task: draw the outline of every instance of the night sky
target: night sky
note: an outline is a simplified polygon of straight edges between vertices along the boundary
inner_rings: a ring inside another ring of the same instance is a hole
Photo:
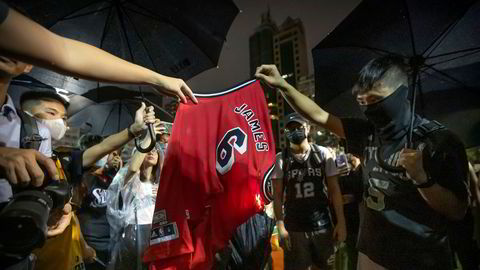
[[[219,68],[211,69],[202,73],[186,82],[194,90],[211,89],[220,90],[233,86],[249,78],[249,38],[254,32],[255,28],[259,26],[261,21],[261,14],[267,10],[267,6],[270,5],[270,13],[272,18],[278,26],[289,16],[293,18],[300,18],[303,22],[306,34],[307,47],[309,63],[309,74],[313,74],[313,66],[311,53],[311,49],[317,44],[345,18],[361,1],[359,0],[268,0],[235,0],[236,5],[242,11],[237,16],[230,29],[219,60]]]

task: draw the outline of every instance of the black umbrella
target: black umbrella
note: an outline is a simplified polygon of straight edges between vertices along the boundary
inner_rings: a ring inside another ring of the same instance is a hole
[[[162,1],[146,0],[79,0],[59,1],[17,0],[7,2],[11,5],[25,11],[27,15],[54,32],[66,37],[82,41],[103,49],[119,57],[156,71],[162,74],[181,78],[186,80],[205,70],[217,66],[222,46],[229,28],[239,11],[232,0],[166,0]],[[100,86],[95,83],[64,76],[45,70],[37,68],[32,71],[32,76],[39,79],[52,86],[65,89],[77,94],[83,94],[86,90]]]
[[[336,115],[344,116],[361,115],[357,105],[350,91],[357,78],[358,71],[371,59],[383,55],[389,54],[403,57],[410,67],[410,89],[418,94],[418,104],[416,104],[416,95],[411,93],[412,103],[419,113],[429,118],[440,120],[460,136],[467,146],[480,145],[480,60],[480,1],[466,0],[457,1],[449,0],[365,0],[356,7],[334,30],[312,50],[315,68],[316,92],[315,98],[317,103]]]
[[[91,128],[90,133],[105,136],[116,133],[130,126],[134,121],[135,113],[141,104],[142,99],[118,99],[116,100],[112,100],[100,103],[92,103],[75,112],[69,111],[68,125],[73,126],[81,126],[87,124],[93,128]],[[158,107],[155,107],[155,112],[157,117],[164,121],[172,122],[173,118],[166,112]]]
[[[136,91],[133,91],[113,86],[105,86],[89,90],[82,95],[77,98],[79,105],[73,107],[71,111],[69,108],[69,116],[74,114],[80,109],[86,107],[80,104],[85,103],[89,106],[88,101],[92,101],[96,103],[104,103],[110,101],[117,100],[127,100],[132,104],[140,101],[144,101],[147,106],[154,106],[156,113],[156,117],[164,121],[170,121],[173,119],[173,115],[162,107],[165,102],[162,100],[166,97],[159,96],[152,93],[146,93],[142,94]],[[86,101],[81,101],[80,97]],[[170,99],[169,96],[165,98]]]

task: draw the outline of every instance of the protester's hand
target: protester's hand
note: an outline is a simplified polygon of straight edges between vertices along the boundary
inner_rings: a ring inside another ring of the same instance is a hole
[[[155,118],[154,123],[155,134],[161,134],[165,133],[166,129],[164,122],[163,123],[160,119],[156,119]]]
[[[192,91],[185,82],[181,79],[160,75],[159,79],[153,86],[157,92],[170,96],[179,98],[182,103],[187,103],[187,97],[191,99],[194,103],[198,103],[198,102],[194,95]]]
[[[283,89],[288,83],[283,79],[276,66],[274,65],[262,65],[259,67],[257,67],[255,75],[256,78],[266,83],[270,86],[274,88],[278,88]]]
[[[428,180],[427,175],[424,169],[423,164],[423,155],[421,151],[412,149],[404,148],[400,153],[399,158],[397,162],[397,166],[401,166],[401,167],[405,168],[408,178],[412,179],[417,185],[424,183]]]
[[[338,242],[344,242],[346,239],[347,235],[347,231],[345,223],[340,222],[338,223],[337,223],[334,229],[333,236],[334,240]]]
[[[130,127],[130,129],[135,136],[141,135],[143,131],[147,129],[147,124],[153,123],[155,120],[155,114],[153,106],[146,107],[146,106],[144,102],[142,102],[141,107],[136,111],[135,116],[135,121]]]
[[[62,209],[54,211],[50,216],[47,223],[48,226],[47,237],[53,237],[62,234],[65,230],[70,224],[72,217],[72,208],[70,203],[67,203]]]
[[[83,255],[85,263],[87,263],[89,264],[94,262],[97,255],[96,256],[96,251],[85,242],[84,242],[85,244],[83,252],[84,253]]]
[[[289,234],[284,225],[283,222],[277,222],[277,227],[278,233],[280,240],[280,245],[288,250],[292,249]]]
[[[3,56],[0,56],[0,69],[1,73],[5,73],[6,75],[13,76],[21,74],[24,71],[19,69],[20,68],[16,60],[11,59]]]
[[[116,156],[112,159],[111,164],[111,166],[116,169],[119,170],[121,167],[122,169],[123,163],[122,158],[120,156]]]
[[[42,186],[44,179],[49,177],[54,180],[58,180],[57,170],[54,161],[35,150],[31,149],[21,149],[5,147],[0,147],[0,175],[8,180],[13,185],[18,185],[26,186],[30,184],[37,187]],[[45,174],[40,166],[44,168],[48,174],[46,177]]]

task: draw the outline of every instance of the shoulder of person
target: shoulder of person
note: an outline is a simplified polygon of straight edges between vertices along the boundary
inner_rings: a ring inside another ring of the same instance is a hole
[[[334,155],[328,148],[317,144],[311,143],[312,152],[317,152],[321,154],[325,158],[332,158]]]
[[[441,124],[437,122],[437,125],[439,128],[434,127],[431,131],[427,131],[425,135],[419,140],[424,142],[428,141],[434,149],[432,150],[443,152],[448,152],[456,150],[459,151],[464,151],[465,148],[463,143],[457,134],[456,134]]]

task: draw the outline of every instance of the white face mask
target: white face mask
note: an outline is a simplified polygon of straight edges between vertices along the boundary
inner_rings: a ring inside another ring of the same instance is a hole
[[[37,119],[42,123],[49,129],[51,136],[52,140],[59,140],[63,138],[68,128],[66,126],[63,120],[64,119],[48,119],[50,120],[42,119]]]

